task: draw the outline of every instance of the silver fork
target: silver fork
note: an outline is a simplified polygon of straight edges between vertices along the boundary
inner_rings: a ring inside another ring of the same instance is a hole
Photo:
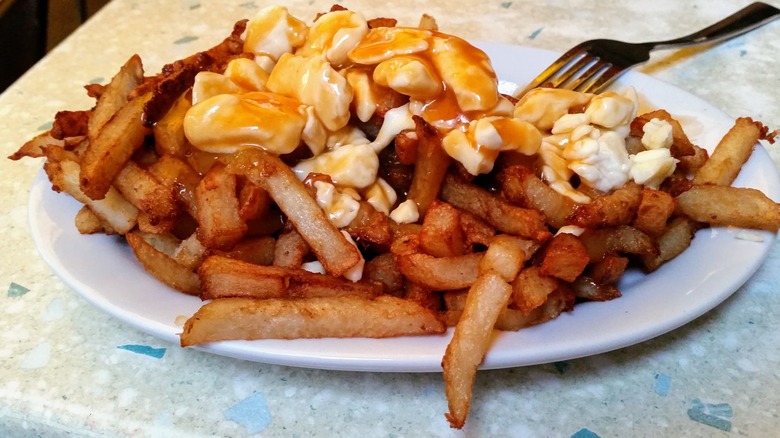
[[[780,9],[761,2],[756,2],[746,7],[718,22],[702,30],[680,38],[658,42],[630,43],[607,39],[596,39],[583,42],[572,48],[554,62],[541,73],[517,96],[521,96],[531,89],[541,86],[570,89],[585,92],[597,93],[603,90],[629,68],[648,60],[651,50],[676,48],[699,44],[720,42],[748,32],[773,20],[780,16]]]

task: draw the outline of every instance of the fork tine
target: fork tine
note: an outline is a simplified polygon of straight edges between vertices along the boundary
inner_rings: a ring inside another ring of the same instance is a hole
[[[587,55],[581,44],[572,48],[552,63],[543,71],[539,74],[524,88],[522,92],[518,93],[516,97],[521,97],[532,89],[539,87],[547,83],[548,80],[558,72],[563,71],[562,69],[569,64]]]
[[[599,93],[605,89],[621,75],[626,69],[612,64],[605,64],[604,68],[595,74],[592,79],[580,87],[577,91],[593,93]]]
[[[578,73],[589,66],[595,61],[593,57],[584,52],[579,58],[572,61],[563,67],[546,82],[554,88],[561,88],[561,85],[568,82],[570,78],[574,78],[578,77]],[[570,88],[568,85],[562,88]]]
[[[580,91],[578,89],[582,84],[591,82],[593,78],[602,72],[606,68],[611,65],[598,58],[593,58],[590,65],[575,76],[562,87],[563,88]]]

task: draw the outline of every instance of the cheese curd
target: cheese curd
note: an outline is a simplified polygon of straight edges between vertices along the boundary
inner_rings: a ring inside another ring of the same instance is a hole
[[[548,134],[543,140],[539,153],[542,163],[542,175],[553,189],[579,203],[589,202],[590,198],[573,187],[570,182],[575,173],[583,183],[601,192],[608,192],[623,185],[630,180],[655,188],[674,171],[677,161],[672,157],[668,149],[672,143],[670,124],[655,119],[646,125],[642,143],[648,149],[635,155],[629,155],[626,149],[625,139],[630,134],[630,123],[636,116],[638,108],[638,97],[633,89],[629,88],[622,93],[608,92],[597,95],[557,89],[533,89],[515,105],[515,118],[527,121]]]
[[[329,175],[334,183],[341,186],[359,189],[367,188],[375,182],[378,174],[379,166],[379,159],[369,144],[357,144],[355,145],[345,145],[307,160],[302,161],[292,168],[299,178],[303,181],[309,173],[317,173]]]
[[[315,181],[313,185],[316,190],[315,198],[318,204],[326,214],[332,224],[338,228],[345,227],[354,220],[360,207],[360,197],[354,190],[346,189],[339,190],[332,184],[321,181]]]
[[[407,199],[396,207],[390,214],[389,217],[397,223],[402,224],[418,222],[419,216],[419,212],[416,203],[411,199]]]

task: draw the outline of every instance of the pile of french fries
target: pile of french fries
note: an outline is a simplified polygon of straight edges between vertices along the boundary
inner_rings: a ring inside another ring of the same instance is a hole
[[[224,41],[210,49],[165,66],[159,74],[146,77],[140,57],[132,56],[107,85],[86,85],[87,93],[97,101],[91,110],[57,112],[52,129],[33,138],[9,158],[41,157],[54,191],[67,193],[83,205],[74,222],[82,234],[122,234],[145,270],[173,289],[202,298],[206,304],[184,324],[181,346],[231,340],[441,335],[456,327],[442,363],[449,406],[448,420],[455,429],[465,425],[477,369],[489,348],[492,330],[517,330],[553,319],[582,301],[605,301],[621,296],[616,283],[630,264],[651,272],[686,250],[698,229],[709,226],[728,226],[775,231],[780,227],[780,207],[758,190],[730,187],[757,142],[775,137],[760,123],[741,117],[711,154],[690,142],[672,116],[661,110],[639,116],[631,123],[632,137],[641,137],[644,124],[653,119],[667,120],[675,128],[671,153],[680,163],[658,190],[630,182],[606,194],[591,190],[592,202],[580,204],[550,188],[528,158],[521,160],[502,152],[493,171],[476,179],[443,151],[440,132],[419,117],[381,155],[380,172],[399,195],[395,205],[412,198],[418,206],[419,221],[400,224],[362,200],[355,220],[338,230],[314,199],[313,183],[329,176],[312,174],[301,181],[290,167],[299,160],[294,153],[281,156],[253,146],[230,154],[208,154],[191,147],[183,129],[195,76],[201,72],[222,72],[230,60],[250,56],[243,50],[246,21],[240,21]],[[386,111],[405,102],[403,95],[389,94]],[[369,20],[369,26],[395,26],[394,19]],[[419,28],[435,31],[435,21],[425,15]],[[582,234],[557,233],[564,226],[578,226]],[[356,282],[344,277],[362,266],[362,277]],[[303,269],[316,260],[325,272]]]

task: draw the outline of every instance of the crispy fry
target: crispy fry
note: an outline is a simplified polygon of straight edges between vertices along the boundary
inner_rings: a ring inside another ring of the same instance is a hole
[[[211,301],[199,309],[186,323],[181,338],[181,346],[187,346],[225,340],[244,339],[282,339],[340,337],[361,337],[378,338],[438,334],[443,332],[446,327],[433,313],[413,302],[390,296],[381,296],[375,299],[359,297],[324,297],[297,299],[273,299],[261,300],[249,298],[228,298]]]
[[[445,390],[450,411],[445,415],[452,428],[462,428],[468,414],[476,372],[488,349],[491,335],[499,315],[506,306],[513,288],[503,280],[500,275],[490,272],[479,277],[470,288],[466,302],[452,339],[448,345],[442,363],[445,382]]]
[[[184,116],[186,112],[191,106],[191,102],[185,93],[180,96],[162,118],[153,126],[153,132],[155,140],[155,149],[159,155],[168,155],[182,158],[188,153],[189,145],[184,133],[183,124]]]
[[[109,84],[104,87],[98,99],[95,107],[89,119],[88,124],[87,131],[90,142],[96,142],[99,133],[103,128],[128,101],[128,96],[143,80],[144,73],[141,58],[137,55],[133,55],[121,68],[119,72],[113,77]]]
[[[381,287],[376,284],[359,282],[355,283],[340,278],[309,272],[299,268],[285,268],[277,266],[263,266],[221,256],[210,256],[201,265],[198,271],[202,284],[201,298],[205,300],[210,299],[230,297],[277,298],[293,298],[335,296],[352,296],[375,297],[381,293]]]
[[[633,227],[625,225],[615,227],[591,230],[587,230],[579,237],[587,249],[590,259],[594,262],[602,259],[604,256],[612,254],[633,254],[641,256],[654,256],[658,254],[658,249],[653,239],[646,234]]]
[[[751,154],[754,147],[766,129],[761,123],[743,117],[736,120],[735,124],[721,140],[709,158],[697,172],[693,180],[694,184],[713,184],[727,186],[732,183]]]
[[[236,176],[226,171],[223,165],[219,164],[214,166],[204,177],[195,190],[196,218],[200,226],[197,231],[199,240],[208,248],[228,250],[241,240],[247,230],[247,225],[240,217],[238,201],[236,194]]]
[[[544,222],[544,215],[538,211],[514,206],[494,195],[478,187],[459,180],[455,175],[448,174],[445,178],[440,195],[441,199],[460,209],[481,217],[491,225],[503,232],[541,242],[552,236]]]
[[[138,97],[130,101],[118,110],[114,117],[108,121],[90,142],[83,156],[80,177],[80,186],[82,191],[93,200],[101,199],[105,196],[113,181],[133,154],[143,143],[148,130],[141,123],[140,116],[145,102],[151,97],[147,94]]]
[[[56,145],[54,146],[64,147],[64,141],[56,139],[51,135],[51,131],[46,131],[36,136],[21,146],[19,150],[7,157],[15,161],[24,157],[39,158],[44,157],[43,147],[50,145]]]
[[[643,125],[653,119],[658,119],[668,122],[672,127],[673,144],[670,148],[671,154],[676,158],[694,155],[697,147],[690,141],[679,122],[675,119],[666,110],[656,110],[638,116],[631,124],[631,134],[641,138],[643,134]]]
[[[131,232],[126,235],[128,243],[139,261],[150,274],[169,286],[182,292],[192,295],[198,295],[200,287],[200,282],[197,275],[185,266],[181,265],[164,253],[158,250],[143,238],[139,232]]]
[[[279,158],[254,148],[243,151],[234,157],[228,165],[228,171],[246,176],[250,181],[266,190],[304,238],[328,273],[335,275],[341,275],[356,265],[361,258],[357,248],[344,237],[331,223],[292,171]]]
[[[66,160],[61,162],[48,161],[44,167],[53,185],[58,189],[66,192],[80,202],[90,207],[95,214],[108,224],[119,234],[124,234],[134,228],[137,222],[138,210],[117,192],[112,186],[102,200],[93,200],[81,191],[79,184],[79,164],[73,161]]]
[[[275,266],[293,268],[299,268],[310,251],[309,246],[303,238],[297,231],[293,229],[280,235],[277,241],[272,264]]]
[[[651,236],[656,236],[662,233],[666,228],[667,223],[669,219],[674,212],[676,203],[673,197],[669,194],[665,192],[645,187],[642,191],[642,198],[632,225],[641,231]]]
[[[414,173],[408,195],[408,199],[412,199],[417,205],[419,213],[423,215],[428,207],[438,194],[451,160],[441,145],[441,139],[435,128],[418,116],[414,116],[415,126],[415,131],[418,141],[418,149]]]
[[[574,281],[584,270],[590,260],[587,249],[577,236],[566,233],[560,233],[555,236],[549,241],[544,249],[541,267],[541,273],[545,275],[555,277],[568,282]]]
[[[677,210],[683,214],[698,222],[706,223],[712,226],[729,226],[764,230],[776,232],[780,227],[780,206],[758,190],[749,188],[740,188],[716,185],[696,185],[689,190],[677,196]]]
[[[501,185],[501,192],[509,201],[519,205],[536,209],[544,213],[546,223],[556,229],[567,224],[566,218],[573,214],[577,205],[574,201],[551,188],[525,166],[518,165],[508,167],[499,173],[498,179]]]
[[[437,257],[442,257],[462,255],[466,252],[466,241],[460,219],[460,212],[449,204],[437,201],[434,201],[430,206],[424,217],[420,234],[420,243],[423,251],[428,254]]]
[[[611,193],[599,197],[587,204],[581,204],[566,219],[566,223],[584,228],[598,228],[629,224],[634,218],[642,199],[642,187],[632,182],[629,182],[624,186],[615,190]]]
[[[115,179],[115,186],[123,196],[137,208],[147,214],[152,225],[168,219],[174,218],[178,211],[175,201],[173,187],[167,187],[156,180],[151,173],[131,161],[123,167]]]
[[[659,251],[657,255],[642,255],[641,259],[644,265],[646,271],[651,272],[655,270],[663,264],[680,254],[689,247],[699,225],[694,221],[685,217],[677,217],[671,221],[666,231],[657,239]]]

